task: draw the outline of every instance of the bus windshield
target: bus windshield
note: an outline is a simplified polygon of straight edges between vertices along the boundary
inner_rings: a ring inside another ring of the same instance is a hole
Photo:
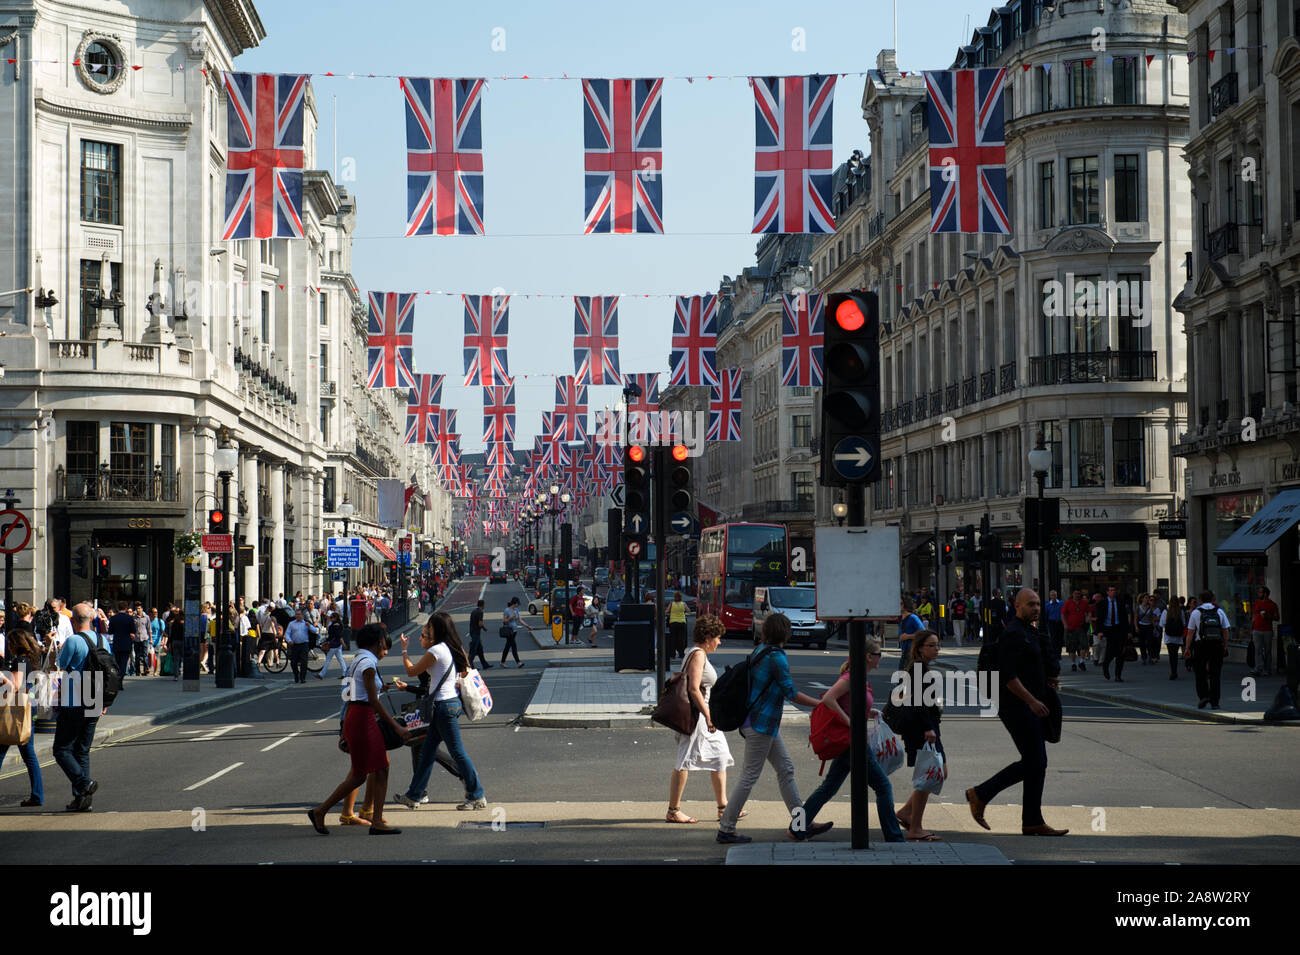
[[[737,556],[767,556],[784,562],[786,555],[786,533],[784,527],[752,526],[729,526],[726,546],[729,558]]]

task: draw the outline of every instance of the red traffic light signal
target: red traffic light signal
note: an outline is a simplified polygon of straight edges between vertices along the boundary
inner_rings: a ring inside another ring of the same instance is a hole
[[[953,560],[954,549],[953,545],[945,543],[942,547],[942,564],[950,564]]]
[[[217,508],[209,511],[209,533],[218,534],[228,533],[227,526],[227,516],[225,510]]]
[[[846,297],[834,307],[833,319],[838,326],[846,331],[855,332],[862,328],[866,323],[867,319],[856,299],[852,297]]]
[[[644,461],[645,455],[645,448],[638,445],[631,445],[626,450],[626,455],[629,461],[639,464]]]

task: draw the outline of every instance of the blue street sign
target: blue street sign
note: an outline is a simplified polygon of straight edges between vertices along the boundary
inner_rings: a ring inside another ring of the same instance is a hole
[[[403,551],[399,553],[400,563],[405,566],[410,566],[412,563],[412,554],[408,551]]]
[[[432,564],[431,560],[427,559],[422,559],[420,567],[422,572],[426,573],[431,572],[432,568]]]
[[[695,529],[695,521],[687,512],[678,512],[671,518],[670,527],[673,533],[681,535],[690,535]]]
[[[832,456],[833,467],[840,476],[851,481],[860,480],[866,476],[875,460],[876,452],[871,443],[860,437],[846,437],[834,445]]]
[[[347,576],[345,571],[337,570],[333,572],[332,577],[333,582],[345,582]]]
[[[331,568],[358,569],[362,566],[360,538],[328,538],[327,543],[327,565]]]

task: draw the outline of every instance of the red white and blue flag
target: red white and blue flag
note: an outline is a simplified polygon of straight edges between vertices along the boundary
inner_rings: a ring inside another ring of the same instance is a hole
[[[408,391],[407,419],[404,444],[424,444],[435,443],[437,436],[437,427],[444,379],[443,375],[421,374],[416,376],[418,385]]]
[[[637,373],[627,376],[627,384],[635,386],[640,393],[628,400],[626,410],[628,417],[627,430],[629,440],[644,442],[658,440],[660,408],[659,400],[658,373]]]
[[[554,474],[568,463],[569,455],[561,429],[555,427],[555,415],[551,412],[542,412],[542,432],[541,437],[543,448],[543,464],[548,474]]]
[[[619,368],[618,341],[618,312],[619,298],[615,296],[575,296],[575,318],[574,355],[575,377],[584,385],[616,385],[623,384]]]
[[[416,376],[413,369],[412,351],[415,293],[383,293],[369,292],[368,335],[368,365],[367,388],[401,388],[412,389],[416,387]]]
[[[756,109],[755,212],[752,233],[833,233],[836,228],[831,203],[834,162],[832,148],[832,106],[836,76],[751,77]]]
[[[256,74],[227,72],[223,74],[228,107],[226,198],[222,239],[302,238],[304,233],[302,218],[302,172],[305,163],[304,140],[304,109],[309,76],[289,74]]]
[[[586,485],[587,469],[587,447],[575,447],[570,449],[569,461],[564,470],[564,481],[566,486],[577,495]]]
[[[929,155],[931,214],[931,233],[950,232],[1008,234],[1011,230],[1008,209],[1003,103],[1005,69],[994,68],[924,72],[929,98]]]
[[[670,360],[670,387],[681,384],[698,386],[718,383],[716,362],[717,318],[718,299],[716,295],[677,297],[674,316]]]
[[[583,79],[585,171],[585,233],[663,233],[661,104],[663,79]]]
[[[441,408],[437,415],[436,439],[432,452],[434,463],[445,470],[459,465],[459,435],[456,431],[456,409]]]
[[[556,434],[565,442],[586,441],[586,421],[588,410],[588,393],[587,386],[578,383],[574,376],[556,376],[556,382],[553,424]]]
[[[464,348],[465,386],[493,387],[506,384],[509,380],[507,357],[508,313],[509,296],[464,295]]]
[[[483,235],[484,185],[481,125],[482,79],[435,79],[404,77],[399,79],[405,102],[407,153],[407,236],[465,234]]]
[[[741,368],[722,369],[721,384],[711,389],[709,409],[709,425],[705,440],[720,441],[741,441]]]
[[[508,385],[484,388],[484,441],[490,444],[495,442],[505,445],[515,439],[516,395],[515,384],[512,380]]]
[[[782,348],[782,386],[820,387],[823,382],[824,297],[820,291],[783,295]]]

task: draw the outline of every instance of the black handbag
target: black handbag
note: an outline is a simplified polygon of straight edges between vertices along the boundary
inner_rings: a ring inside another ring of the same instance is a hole
[[[509,640],[515,631],[513,627],[503,625],[499,629],[499,636],[503,639]]]
[[[1063,715],[1061,699],[1056,690],[1049,686],[1044,693],[1044,703],[1048,709],[1048,715],[1043,718],[1043,731],[1046,742],[1055,744],[1061,741]]]
[[[392,726],[388,721],[376,716],[379,727],[384,740],[385,749],[389,751],[395,750],[404,746],[404,741],[400,735]]]

